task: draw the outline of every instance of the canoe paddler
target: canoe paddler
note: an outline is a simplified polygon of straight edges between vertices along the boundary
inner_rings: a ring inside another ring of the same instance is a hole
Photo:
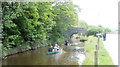
[[[57,45],[59,44],[55,44],[54,49],[56,51],[58,51],[60,48],[61,47]]]
[[[52,52],[53,50],[53,46],[50,46],[48,49],[49,52]]]

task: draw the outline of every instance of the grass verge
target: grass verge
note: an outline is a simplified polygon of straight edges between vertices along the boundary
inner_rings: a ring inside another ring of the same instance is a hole
[[[97,43],[97,38],[92,36],[90,36],[88,40],[85,44],[85,51],[87,52],[86,57],[86,58],[82,64],[83,65],[94,65],[94,56],[95,46]],[[114,65],[110,56],[104,47],[102,39],[100,39],[100,45],[98,57],[99,57],[98,60],[98,64],[101,65]]]

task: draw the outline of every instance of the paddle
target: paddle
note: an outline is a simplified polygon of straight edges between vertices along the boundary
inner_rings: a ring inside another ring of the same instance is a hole
[[[62,49],[62,52],[64,52],[66,51]]]

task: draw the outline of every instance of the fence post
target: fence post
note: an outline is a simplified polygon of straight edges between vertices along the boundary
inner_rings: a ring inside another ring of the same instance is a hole
[[[100,39],[100,36],[98,36],[97,46],[98,44],[97,48],[99,51],[99,49],[100,43],[99,45],[100,41],[99,43]]]
[[[97,66],[98,64],[98,45],[95,46],[96,49],[94,53],[95,55],[94,54],[95,58],[95,67],[99,67]]]
[[[98,52],[99,51],[95,50],[95,67],[98,67]]]
[[[94,63],[95,61],[95,67],[98,67],[98,57],[99,49],[100,43],[99,45],[100,41],[99,43],[100,39],[100,36],[98,36],[97,45],[94,47],[96,48],[94,53],[95,59]]]

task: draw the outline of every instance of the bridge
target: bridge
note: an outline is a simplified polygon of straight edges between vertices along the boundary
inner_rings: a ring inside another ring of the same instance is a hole
[[[65,34],[68,38],[69,37],[70,40],[72,38],[70,37],[74,34],[80,33],[85,34],[86,33],[86,29],[78,27],[70,27],[72,28],[68,28],[65,32]]]

